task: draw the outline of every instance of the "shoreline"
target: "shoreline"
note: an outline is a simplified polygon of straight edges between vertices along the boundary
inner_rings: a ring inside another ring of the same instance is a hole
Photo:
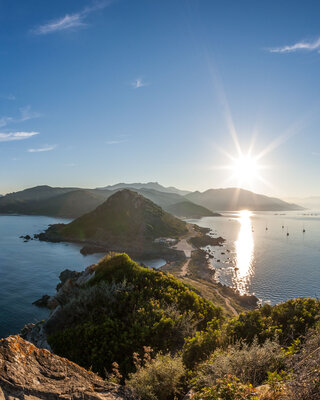
[[[170,272],[177,276],[181,280],[199,281],[206,282],[217,295],[223,300],[222,303],[234,316],[240,311],[242,311],[258,307],[259,300],[255,295],[248,293],[241,295],[237,289],[219,282],[216,277],[218,269],[214,267],[210,261],[214,256],[209,248],[216,247],[220,248],[226,243],[225,239],[218,235],[210,228],[201,227],[194,222],[188,224],[188,233],[180,237],[175,245],[171,246],[162,245],[152,242],[148,243],[143,246],[133,243],[129,246],[109,245],[105,243],[95,241],[64,239],[59,234],[59,229],[63,224],[50,225],[46,231],[39,234],[33,235],[36,240],[57,243],[72,243],[81,245],[80,253],[85,256],[91,254],[103,254],[111,252],[126,253],[133,259],[143,259],[145,260],[159,258],[164,259],[165,263],[159,270]]]

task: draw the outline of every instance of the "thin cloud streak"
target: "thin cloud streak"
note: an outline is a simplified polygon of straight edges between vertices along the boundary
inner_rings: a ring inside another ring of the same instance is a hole
[[[30,153],[33,153],[46,152],[54,150],[56,147],[56,145],[51,145],[53,146],[47,146],[40,148],[34,148],[28,149],[29,154]]]
[[[124,140],[111,140],[106,142],[107,145],[111,145],[123,143],[128,141],[126,140],[122,139]]]
[[[19,109],[20,115],[21,116],[17,118],[6,116],[0,118],[0,128],[5,126],[9,124],[10,123],[18,123],[27,121],[33,119],[38,118],[42,115],[41,114],[37,112],[31,110],[31,106],[30,105],[21,108]]]
[[[308,52],[316,51],[320,52],[320,38],[318,38],[318,39],[312,42],[308,42],[304,41],[298,42],[292,45],[287,45],[287,46],[272,48],[268,50],[272,53],[290,53],[300,51],[310,51]]]
[[[0,120],[0,127],[2,127],[6,126],[6,125],[14,120],[12,117],[8,117],[4,116],[6,117],[1,117]]]
[[[35,131],[29,132],[25,132],[21,131],[23,132],[5,133],[0,133],[0,142],[5,142],[16,141],[25,140],[30,138],[36,135],[39,135],[39,132],[33,132]]]
[[[85,7],[84,9],[76,13],[71,14],[67,14],[62,17],[48,22],[35,28],[32,32],[37,35],[45,35],[57,32],[72,30],[83,27],[87,26],[85,20],[89,14],[106,7],[112,3],[112,0],[105,0],[103,1],[96,2],[91,6]]]
[[[27,106],[19,109],[21,116],[19,120],[16,122],[23,122],[32,119],[38,118],[42,115],[39,113],[31,110],[31,106]]]
[[[0,98],[2,99],[11,101],[16,100],[16,97],[12,94],[8,94],[10,95],[1,95]]]
[[[136,79],[132,82],[132,84],[133,88],[137,89],[142,87],[147,86],[147,83],[143,82],[144,81],[140,78]]]

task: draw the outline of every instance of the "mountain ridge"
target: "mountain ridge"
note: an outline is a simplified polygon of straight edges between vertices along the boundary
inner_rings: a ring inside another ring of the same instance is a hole
[[[132,188],[131,190],[138,192],[167,211],[172,213],[179,217],[192,218],[200,218],[204,216],[209,216],[219,211],[231,211],[245,209],[250,209],[254,211],[281,211],[300,210],[304,208],[295,204],[291,204],[276,198],[258,194],[242,189],[235,188],[209,189],[203,192],[197,191],[183,195],[173,192],[160,191],[141,183],[142,188]],[[0,198],[0,214],[44,215],[72,219],[91,211],[120,189],[120,183],[118,188],[111,190],[103,188],[99,189],[68,187],[52,187],[45,185],[38,186],[17,192],[10,193]],[[187,201],[191,203],[183,208],[190,211],[185,215],[182,214],[177,205]],[[242,195],[235,201],[237,193]],[[200,208],[205,207],[206,211]]]
[[[172,186],[168,187],[165,187],[157,182],[149,182],[145,183],[120,183],[100,188],[96,188],[99,190],[109,190],[126,189],[124,188],[133,189],[153,189],[162,192],[172,193],[179,194],[183,196],[189,193],[190,193],[190,191],[178,189]]]
[[[238,211],[242,209],[248,209],[254,211],[285,211],[302,210],[303,208],[297,205],[288,203],[280,199],[255,193],[245,189],[237,188],[221,188],[217,189],[209,189],[203,192],[197,191],[191,193],[185,196],[188,200],[205,207],[212,211]]]

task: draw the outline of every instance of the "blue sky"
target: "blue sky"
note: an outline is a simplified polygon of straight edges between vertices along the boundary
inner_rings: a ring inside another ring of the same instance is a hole
[[[0,0],[0,194],[37,185],[96,187],[123,181],[155,181],[192,190],[238,185],[229,170],[222,167],[231,163],[225,152],[236,157],[237,151],[232,134],[236,135],[243,152],[247,152],[254,135],[253,155],[265,153],[259,160],[263,182],[257,179],[243,185],[259,192],[282,197],[320,195],[320,28],[319,23],[320,5],[319,1],[191,0],[116,0],[112,1],[68,0]]]

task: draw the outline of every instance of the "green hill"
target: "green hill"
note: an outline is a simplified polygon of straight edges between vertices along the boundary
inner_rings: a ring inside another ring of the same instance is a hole
[[[68,241],[77,241],[87,243],[92,243],[110,246],[113,250],[128,248],[142,249],[151,244],[157,237],[167,237],[176,238],[186,233],[187,229],[186,223],[174,217],[149,200],[135,192],[126,189],[115,193],[93,211],[78,218],[67,225],[54,226],[47,231],[49,234],[56,229],[61,239]]]
[[[134,369],[133,353],[138,352],[142,353],[144,346],[151,346],[154,351],[170,351],[175,352],[181,349],[184,343],[185,337],[193,336],[196,329],[202,330],[206,328],[209,321],[222,321],[222,310],[199,296],[189,287],[170,275],[140,266],[134,262],[125,254],[107,256],[94,266],[95,275],[84,287],[77,289],[75,284],[73,293],[69,291],[69,296],[59,298],[62,303],[62,307],[54,313],[45,325],[45,329],[49,337],[49,342],[55,353],[68,358],[87,368],[92,367],[93,371],[98,372],[103,375],[110,370],[114,361],[119,364],[121,372],[126,374]]]

